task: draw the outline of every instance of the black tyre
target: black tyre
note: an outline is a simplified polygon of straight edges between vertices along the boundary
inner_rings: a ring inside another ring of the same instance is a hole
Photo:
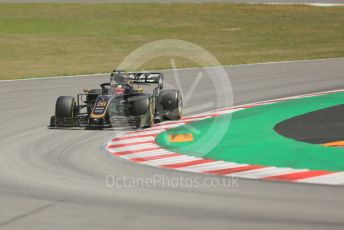
[[[146,115],[149,110],[150,105],[149,96],[145,95],[141,95],[143,96],[137,96],[133,101],[133,115],[135,116],[139,116]]]
[[[181,94],[179,90],[161,90],[158,99],[158,109],[163,118],[169,120],[177,120],[181,119],[182,115],[182,109],[183,107],[182,98]]]
[[[60,117],[68,118],[72,118],[74,115],[75,103],[75,101],[74,97],[68,96],[61,96],[57,99],[55,109],[55,117],[61,118]]]

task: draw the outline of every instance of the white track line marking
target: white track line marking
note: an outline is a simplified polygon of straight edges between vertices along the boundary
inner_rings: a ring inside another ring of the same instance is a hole
[[[126,146],[117,148],[113,148],[112,150],[117,152],[128,151],[142,150],[143,152],[146,149],[154,148],[156,147],[160,147],[156,144],[148,143],[150,144],[141,144],[129,146]]]
[[[208,115],[210,116],[206,116],[201,118],[186,118],[188,117],[183,118],[183,121],[188,122],[192,122],[201,120],[211,118],[214,116]]]
[[[158,130],[141,130],[143,131],[138,130],[140,131],[135,131],[131,133],[129,133],[119,137],[115,137],[120,139],[121,137],[123,138],[125,137],[140,138],[140,136],[145,135],[156,135],[160,133],[162,131]]]
[[[219,111],[216,111],[215,114],[218,115],[229,114],[242,110],[246,109],[244,108],[241,108],[237,109],[231,109]]]
[[[240,164],[231,162],[217,161],[216,162],[212,162],[208,164],[210,165],[202,164],[198,165],[194,167],[190,166],[189,167],[181,168],[180,169],[184,171],[198,172],[201,173],[214,170],[218,170],[232,168],[244,166],[248,165],[246,164]],[[213,163],[215,164],[210,164]]]
[[[216,161],[212,162],[210,162],[194,165],[178,168],[178,169],[183,171],[198,172],[205,171],[204,169],[215,167],[220,167],[220,165],[227,164],[231,164],[230,162]]]
[[[230,174],[231,176],[236,177],[246,178],[253,179],[257,179],[261,178],[274,176],[292,173],[304,171],[307,171],[302,169],[298,170],[299,169],[286,168],[268,167],[266,168],[256,169],[242,172]]]
[[[303,4],[312,6],[321,7],[336,7],[340,6],[338,7],[344,6],[344,4],[330,3],[305,3]]]
[[[162,129],[163,130],[177,127],[183,125],[188,124],[185,122],[180,122],[182,123],[174,124],[165,124],[167,125],[163,124],[158,126],[154,126],[153,125],[152,130],[158,129]]]
[[[111,149],[113,148],[108,148],[108,151],[112,154],[123,156],[123,152],[124,153],[125,153],[124,155],[145,152],[152,151],[152,149],[150,148],[141,148],[129,149],[129,147],[125,147],[120,150],[117,148]],[[155,150],[161,149],[162,148],[156,147],[151,147]]]
[[[209,173],[209,171],[213,171],[222,170],[231,169],[238,168],[242,167],[249,166],[249,164],[241,164],[232,162],[231,164],[221,166],[220,168],[216,167],[217,168],[203,170],[203,173]],[[231,175],[233,174],[232,172]]]
[[[339,172],[335,173],[326,175],[318,176],[310,178],[299,180],[297,182],[307,183],[318,184],[324,184],[339,185],[343,185],[344,183],[344,172]]]
[[[344,58],[341,57],[337,58],[330,58],[308,59],[304,59],[288,61],[265,62],[258,63],[242,64],[232,65],[214,66],[210,66],[199,68],[201,67],[192,67],[180,68],[176,70],[189,70],[219,68],[237,67],[244,66],[265,65],[294,63],[301,62],[314,62],[318,61],[337,60],[344,60],[342,59]],[[71,75],[65,76],[60,76],[42,77],[26,78],[22,79],[0,80],[0,83],[5,82],[25,81],[40,80],[45,80],[65,78],[69,78],[88,77],[94,77],[98,76],[109,75],[110,77],[110,73],[97,73],[95,74]],[[168,69],[160,70],[162,69],[158,70],[151,70],[151,72],[162,71],[166,72],[167,71],[172,71],[176,69]]]

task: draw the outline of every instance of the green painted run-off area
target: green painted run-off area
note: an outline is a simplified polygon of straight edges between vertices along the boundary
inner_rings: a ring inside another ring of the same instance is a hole
[[[278,123],[284,120],[300,115],[317,110],[344,103],[344,93],[336,93],[320,96],[291,100],[283,102],[246,109],[230,114],[220,116],[199,121],[172,129],[162,133],[155,139],[161,147],[169,149],[178,153],[218,160],[240,163],[252,164],[266,166],[288,167],[304,169],[336,171],[344,171],[344,149],[340,148],[325,147],[318,145],[295,141],[282,136],[275,132],[273,128]],[[193,133],[194,142],[178,143],[169,143],[167,138],[169,134],[186,133]]]

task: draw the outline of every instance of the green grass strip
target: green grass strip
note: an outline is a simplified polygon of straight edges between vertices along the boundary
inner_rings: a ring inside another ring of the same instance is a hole
[[[161,147],[166,148],[179,153],[219,160],[241,163],[269,166],[300,168],[304,168],[316,170],[344,171],[344,149],[338,148],[325,147],[318,145],[301,142],[286,138],[276,133],[272,128],[278,123],[286,119],[313,111],[344,103],[344,93],[337,93],[321,96],[292,100],[269,105],[255,107],[236,112],[232,115],[223,115],[220,119],[212,118],[192,123],[191,128],[187,126],[183,126],[164,132],[157,137],[157,142]],[[168,134],[185,133],[189,133],[193,133],[194,138],[194,142],[186,143],[174,143],[172,144],[167,141]],[[228,119],[232,116],[230,124],[228,126]],[[223,129],[225,129],[224,135],[220,135]],[[213,142],[218,143],[216,146],[212,146]]]

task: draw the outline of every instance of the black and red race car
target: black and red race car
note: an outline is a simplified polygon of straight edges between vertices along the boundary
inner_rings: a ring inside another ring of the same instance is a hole
[[[175,89],[163,90],[163,73],[157,73],[126,72],[115,70],[111,74],[109,82],[101,84],[100,88],[84,90],[84,93],[78,94],[76,98],[69,96],[61,96],[57,98],[55,109],[55,113],[50,120],[50,127],[85,127],[102,128],[124,126],[137,127],[151,127],[155,123],[165,120],[179,120],[182,116],[182,109],[183,105],[180,91]],[[144,92],[143,87],[148,88],[149,92]]]

